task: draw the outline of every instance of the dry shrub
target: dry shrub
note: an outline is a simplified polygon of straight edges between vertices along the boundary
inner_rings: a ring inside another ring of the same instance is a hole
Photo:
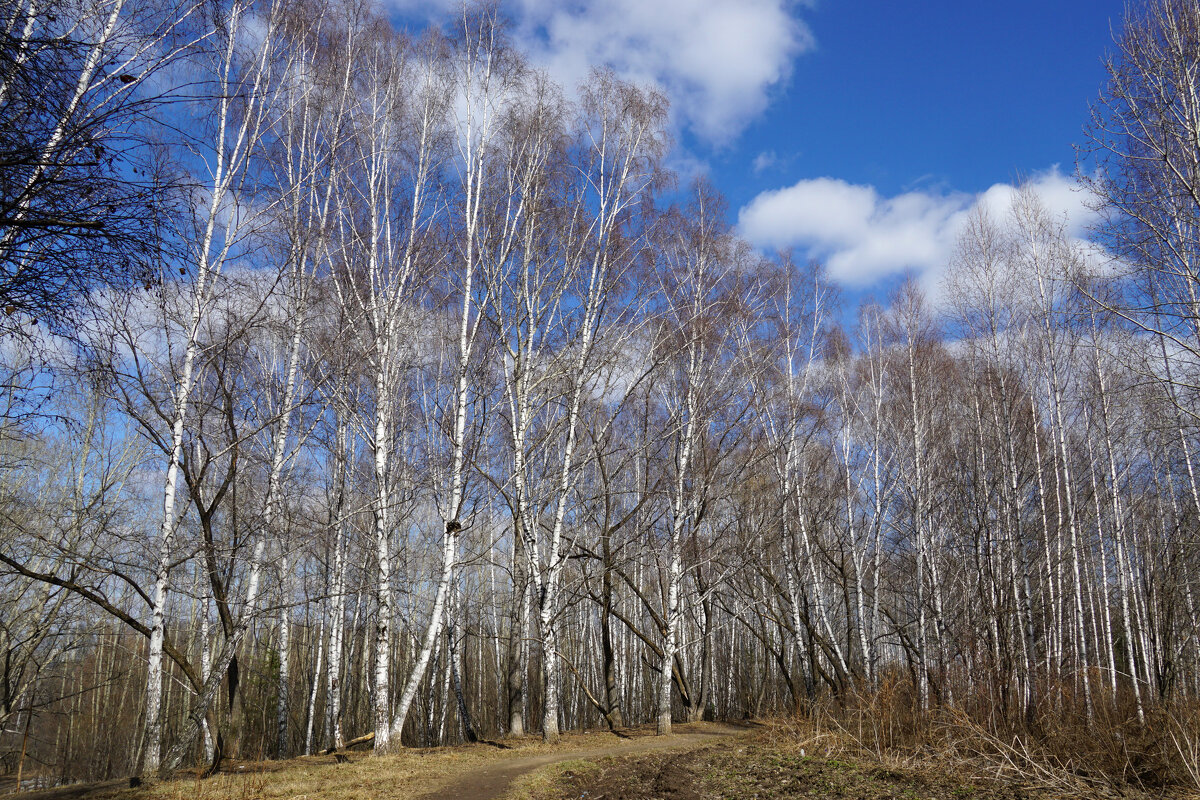
[[[849,747],[883,762],[912,766],[937,764],[971,769],[976,775],[1073,794],[1110,790],[1119,793],[1130,788],[1162,792],[1200,790],[1200,705],[1194,700],[1180,700],[1147,708],[1145,722],[1140,724],[1131,698],[1094,689],[1094,715],[1089,721],[1084,700],[1071,683],[1038,685],[1034,704],[1028,713],[1020,713],[1017,702],[1005,703],[975,686],[954,687],[955,703],[943,702],[921,712],[912,682],[904,672],[885,673],[874,690],[856,690],[815,702],[809,723],[826,734],[826,744],[842,751]]]
[[[1176,754],[1178,767],[1187,777],[1195,788],[1200,789],[1200,703],[1193,702],[1190,707],[1171,712],[1165,712],[1164,726]]]

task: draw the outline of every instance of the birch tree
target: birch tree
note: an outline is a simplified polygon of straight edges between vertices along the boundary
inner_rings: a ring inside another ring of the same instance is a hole
[[[424,409],[442,462],[434,479],[434,498],[442,523],[440,566],[432,607],[413,667],[391,720],[390,734],[399,738],[440,635],[455,572],[459,535],[467,522],[468,484],[474,433],[469,426],[477,411],[477,346],[482,322],[479,277],[480,263],[497,234],[502,248],[506,245],[504,229],[496,230],[492,213],[493,188],[488,181],[493,165],[495,140],[500,134],[510,95],[515,89],[521,66],[505,45],[496,10],[464,11],[446,79],[456,95],[449,112],[449,131],[457,182],[447,203],[448,228],[454,238],[450,264],[445,264],[444,286],[436,289],[450,310],[450,335],[437,377],[449,384],[445,396],[439,387],[433,407]],[[376,748],[382,747],[377,733]]]
[[[752,318],[755,293],[753,282],[739,283],[739,279],[750,277],[745,255],[725,230],[720,199],[703,183],[694,186],[688,214],[679,213],[663,231],[666,239],[656,276],[660,285],[661,318],[658,345],[670,353],[657,391],[668,418],[672,482],[668,498],[662,630],[663,644],[658,677],[657,734],[671,734],[673,672],[680,643],[681,605],[685,577],[684,542],[702,523],[712,488],[700,466],[703,447],[722,453],[722,436],[713,429],[719,409],[736,397],[746,380],[745,364],[737,363],[738,326]]]
[[[124,329],[124,364],[117,363],[118,385],[126,398],[138,391],[154,405],[154,413],[168,429],[160,434],[151,418],[145,418],[146,433],[165,455],[162,514],[155,545],[157,552],[149,603],[151,616],[142,772],[155,773],[162,766],[161,751],[163,735],[162,703],[163,649],[171,571],[176,555],[174,541],[179,522],[178,495],[179,470],[198,372],[211,354],[206,348],[205,325],[217,299],[225,267],[239,256],[261,221],[246,186],[253,163],[268,128],[267,106],[272,77],[275,15],[274,10],[236,2],[225,11],[220,31],[196,57],[212,96],[196,103],[201,127],[213,134],[209,147],[193,141],[194,165],[201,180],[189,203],[192,212],[180,234],[187,258],[178,269],[185,279],[177,284],[164,263],[161,268],[163,327],[145,332],[131,326]],[[255,611],[264,541],[254,544],[241,625],[227,640],[201,695],[200,705],[205,708]],[[164,371],[145,361],[140,351],[149,335],[164,335]],[[261,20],[264,27],[257,49],[252,52],[244,30],[250,19]],[[181,313],[177,321],[169,316],[175,303]],[[160,401],[155,399],[158,386],[168,394]]]

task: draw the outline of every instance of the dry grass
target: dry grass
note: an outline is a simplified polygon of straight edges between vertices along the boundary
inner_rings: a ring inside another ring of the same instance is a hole
[[[829,797],[1071,797],[1193,797],[1200,784],[1200,708],[1158,709],[1143,727],[1115,709],[1098,713],[1091,723],[1065,700],[1030,720],[1015,721],[948,707],[916,714],[908,691],[887,686],[879,692],[819,704],[805,717],[775,719],[757,727],[752,736],[719,741],[683,736],[674,745],[665,741],[627,742],[605,732],[568,734],[552,746],[534,738],[425,750],[414,749],[382,756],[354,752],[344,764],[330,756],[302,758],[284,762],[230,762],[225,773],[203,781],[192,774],[137,789],[111,790],[90,795],[115,800],[411,800],[455,784],[471,773],[496,764],[559,754],[565,757],[587,753],[589,758],[562,762],[519,777],[508,795],[519,800],[560,797],[564,788],[600,789],[603,795],[625,780],[632,791],[650,779],[661,782],[674,775],[699,796],[783,797],[800,787],[823,789]],[[590,758],[624,748],[643,754],[619,758],[629,769]],[[628,731],[631,738],[653,737],[650,729]],[[708,724],[681,728],[702,734]],[[640,764],[652,773],[639,775],[632,767]]]
[[[617,739],[611,734],[602,732],[565,734],[557,744],[549,745],[534,737],[444,748],[407,749],[394,754],[376,756],[369,753],[350,753],[347,763],[337,763],[333,756],[304,757],[280,762],[229,762],[218,775],[202,780],[192,772],[172,780],[92,796],[109,800],[410,800],[426,795],[476,769],[503,760],[555,752],[609,746]]]
[[[565,764],[526,780],[526,792],[507,796],[513,800],[681,800],[783,800],[795,798],[819,798],[826,800],[1026,800],[1074,799],[1085,795],[1026,792],[1018,787],[985,780],[971,780],[959,772],[920,765],[901,766],[891,762],[882,763],[857,749],[850,739],[830,730],[821,730],[809,720],[781,719],[765,722],[748,736],[712,743],[697,749],[644,753],[583,764]]]

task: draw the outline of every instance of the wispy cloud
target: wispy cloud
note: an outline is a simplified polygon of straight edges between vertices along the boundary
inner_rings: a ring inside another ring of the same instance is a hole
[[[753,173],[760,174],[776,165],[780,161],[774,149],[759,153],[752,162]]]
[[[928,285],[935,285],[954,252],[955,243],[971,210],[980,205],[999,219],[1008,213],[1014,188],[1011,184],[997,184],[978,194],[918,189],[886,198],[872,186],[852,184],[840,179],[824,177],[799,181],[790,187],[762,192],[739,212],[738,226],[745,238],[763,249],[795,248],[805,256],[822,260],[835,280],[850,287],[866,287],[895,274],[912,271]],[[1051,213],[1065,218],[1069,234],[1081,236],[1094,217],[1076,181],[1055,168],[1035,176],[1029,181]]]

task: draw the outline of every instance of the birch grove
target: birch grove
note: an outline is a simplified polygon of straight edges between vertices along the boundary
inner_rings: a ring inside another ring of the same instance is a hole
[[[687,182],[668,169],[672,123],[663,94],[598,67],[577,86],[560,86],[516,49],[499,6],[468,6],[445,30],[401,31],[382,12],[340,0],[241,0],[173,9],[172,24],[149,24],[150,3],[128,0],[103,5],[116,21],[77,58],[79,106],[90,109],[100,64],[124,64],[131,103],[151,124],[121,191],[155,193],[131,269],[106,282],[83,273],[49,289],[60,308],[12,283],[29,254],[22,221],[53,206],[52,188],[0,200],[0,296],[20,343],[0,353],[8,376],[0,424],[0,618],[0,750],[23,786],[169,772],[178,766],[371,746],[375,751],[653,723],[659,735],[704,719],[831,714],[883,749],[898,735],[969,723],[1000,741],[1092,743],[1091,730],[1136,731],[1172,770],[1200,743],[1200,588],[1195,217],[1197,16],[1187,3],[1159,0],[1132,14],[1088,134],[1109,169],[1088,177],[1106,220],[1084,244],[1026,187],[965,221],[940,286],[903,281],[885,299],[846,303],[820,264],[756,251],[739,237],[720,194],[704,179]],[[16,2],[4,14],[15,57],[0,70],[0,95],[28,93],[34,5]],[[40,144],[46,162],[68,157],[76,111]],[[163,73],[190,87],[145,105],[141,82]],[[1151,114],[1162,79],[1172,83],[1180,114]],[[51,334],[29,333],[37,302],[57,314]],[[55,360],[29,355],[58,343]]]

